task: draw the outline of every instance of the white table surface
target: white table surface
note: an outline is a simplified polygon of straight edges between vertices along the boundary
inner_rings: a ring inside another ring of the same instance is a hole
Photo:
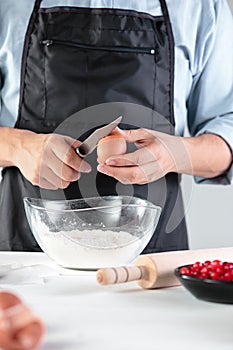
[[[98,286],[94,272],[75,271],[58,268],[44,253],[30,253],[0,252],[0,288],[14,292],[44,321],[46,332],[39,350],[140,350],[144,349],[161,350],[177,349],[182,350],[233,350],[233,305],[218,304],[197,300],[182,287],[178,287],[156,290],[145,290],[140,288],[136,282],[112,286]]]

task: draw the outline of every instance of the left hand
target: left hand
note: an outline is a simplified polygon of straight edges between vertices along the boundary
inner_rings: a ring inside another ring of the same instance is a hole
[[[145,184],[157,180],[170,172],[178,172],[180,164],[184,162],[189,162],[189,158],[182,141],[182,137],[174,136],[159,132],[146,129],[128,130],[119,130],[128,143],[134,143],[137,148],[134,152],[116,156],[109,157],[104,164],[98,164],[98,171],[115,178],[120,182],[124,184]]]

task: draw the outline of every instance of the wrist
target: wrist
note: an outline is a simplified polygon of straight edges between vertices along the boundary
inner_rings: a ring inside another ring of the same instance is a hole
[[[20,158],[20,154],[22,153],[23,145],[23,140],[24,140],[27,133],[32,133],[31,131],[16,129],[17,128],[4,127],[0,127],[0,149],[1,147],[0,156],[0,166],[18,166],[18,165]]]
[[[182,173],[188,173],[192,174],[192,168],[193,168],[189,151],[185,141],[185,137],[170,135],[166,134],[157,132],[155,136],[159,139],[163,146],[167,150],[165,156],[163,157],[164,161],[164,167],[165,173],[171,172]]]
[[[232,162],[232,153],[227,143],[219,136],[214,134],[209,133],[198,136],[187,138],[183,138],[184,143],[190,158],[191,169],[185,169],[184,173],[192,174],[196,176],[206,177],[211,178],[218,176],[222,174],[229,169]]]
[[[15,157],[14,156],[16,148],[17,148],[16,143],[16,133],[14,128],[6,127],[1,127],[0,130],[0,166],[15,166],[14,161]]]

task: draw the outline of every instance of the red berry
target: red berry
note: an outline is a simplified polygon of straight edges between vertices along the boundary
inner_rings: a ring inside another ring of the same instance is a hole
[[[216,268],[221,266],[224,264],[219,260],[213,260],[211,264],[213,268],[214,267],[215,268],[216,266]]]
[[[233,282],[233,262],[229,262],[225,261],[223,262],[218,259],[216,259],[212,261],[206,260],[206,261],[202,263],[199,261],[197,261],[189,266],[190,267],[184,267],[180,268],[180,272],[182,275],[186,275],[198,278],[204,279],[208,278],[214,280],[218,280],[222,281]]]
[[[210,278],[213,280],[218,280],[219,279],[219,275],[215,272],[210,272]]]
[[[225,262],[224,261],[223,266],[225,270],[233,269],[233,263],[229,262]]]
[[[195,262],[192,266],[193,269],[199,270],[203,265],[202,263],[198,261],[199,262]]]
[[[224,272],[224,268],[220,266],[221,267],[216,267],[215,272],[219,275],[223,274]]]
[[[207,268],[205,267],[203,267],[200,271],[201,274],[205,274],[209,273]]]
[[[179,270],[180,274],[185,275],[189,275],[190,273],[189,268],[187,267],[183,267]]]
[[[191,271],[190,274],[191,276],[195,277],[199,277],[200,275],[199,271],[193,270],[195,271]]]
[[[232,279],[232,273],[230,272],[225,272],[223,276],[224,280],[225,281],[226,281],[230,282]]]

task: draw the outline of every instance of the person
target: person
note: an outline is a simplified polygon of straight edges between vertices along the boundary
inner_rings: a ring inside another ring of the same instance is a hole
[[[24,250],[35,251],[40,249],[31,233],[24,213],[23,200],[25,196],[40,196],[43,188],[45,198],[57,198],[54,193],[65,193],[65,198],[79,198],[84,192],[84,197],[96,192],[87,190],[92,186],[98,189],[98,195],[129,193],[161,205],[162,213],[156,231],[143,253],[189,248],[180,190],[180,173],[193,174],[197,182],[223,184],[232,184],[233,112],[233,26],[231,13],[226,0],[191,0],[118,1],[36,0],[25,0],[18,2],[10,0],[0,2],[0,62],[1,84],[0,143],[0,164],[3,168],[0,194],[1,250]],[[77,125],[68,130],[83,129],[82,121],[88,130],[104,123],[100,111],[109,116],[109,121],[123,112],[126,121],[118,129],[129,144],[134,144],[138,148],[129,151],[123,156],[111,157],[103,164],[98,164],[97,174],[89,159],[80,159],[75,150],[82,139],[60,127],[69,120],[69,116],[80,111],[81,115],[76,118]],[[91,123],[86,118],[82,110],[92,110]],[[191,133],[190,137],[183,137],[186,122]],[[159,127],[163,124],[158,116],[162,116],[167,127]],[[99,105],[107,105],[106,109],[98,109]],[[172,216],[181,218],[173,223]]]

